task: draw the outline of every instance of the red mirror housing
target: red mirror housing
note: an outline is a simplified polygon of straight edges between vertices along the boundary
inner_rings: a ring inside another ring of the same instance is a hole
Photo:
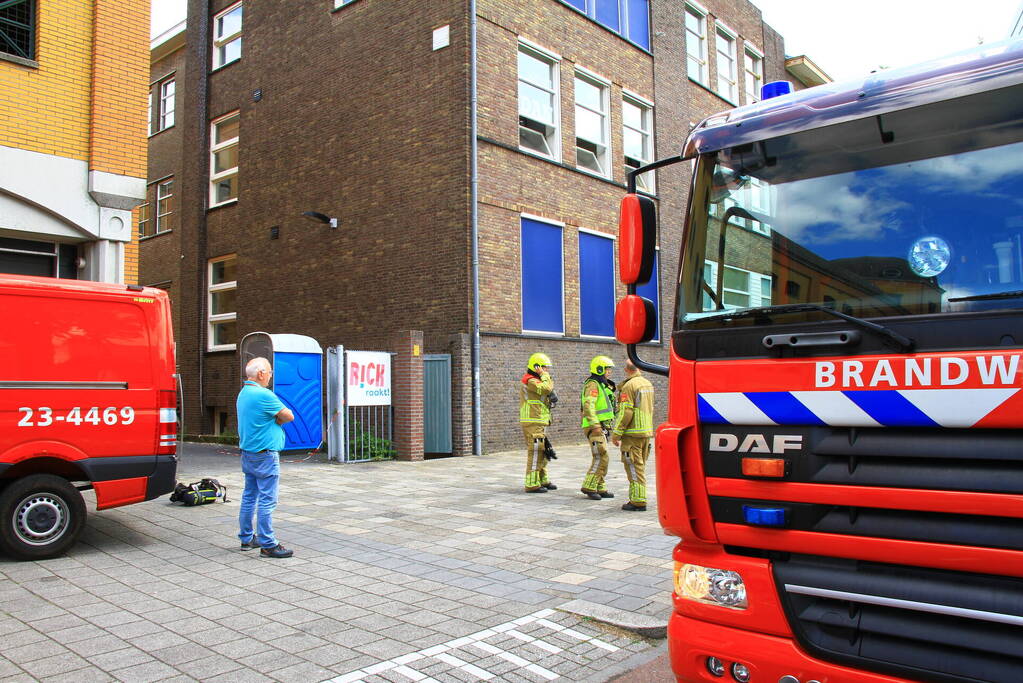
[[[656,315],[654,304],[649,300],[631,293],[620,300],[615,310],[615,328],[617,340],[623,344],[637,344],[647,342],[654,338],[656,331]]]
[[[625,196],[622,200],[620,207],[619,234],[619,250],[620,280],[626,284],[646,284],[651,278],[655,258],[656,244],[656,208],[653,200],[649,197],[633,193]]]

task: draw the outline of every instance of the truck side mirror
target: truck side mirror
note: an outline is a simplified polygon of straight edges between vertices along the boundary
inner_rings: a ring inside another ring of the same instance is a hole
[[[620,207],[619,228],[619,250],[620,280],[627,285],[639,285],[646,284],[652,276],[656,250],[656,208],[653,200],[647,196],[631,193],[623,197]]]
[[[620,343],[630,345],[648,342],[653,339],[656,333],[657,317],[653,302],[636,294],[628,294],[617,303],[615,314],[615,324],[616,338]]]

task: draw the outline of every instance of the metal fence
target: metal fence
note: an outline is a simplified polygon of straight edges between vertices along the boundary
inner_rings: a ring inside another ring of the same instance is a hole
[[[349,405],[347,393],[349,364],[347,351],[341,346],[327,347],[327,391],[329,420],[328,425],[328,459],[342,462],[362,462],[371,460],[392,458],[394,454],[393,437],[393,407],[389,405]]]

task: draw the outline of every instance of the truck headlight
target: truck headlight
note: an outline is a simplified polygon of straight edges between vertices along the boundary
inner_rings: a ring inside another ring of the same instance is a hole
[[[745,609],[747,605],[746,591],[744,583],[740,575],[733,571],[688,564],[676,563],[675,586],[676,593],[681,597],[703,603],[735,609]]]

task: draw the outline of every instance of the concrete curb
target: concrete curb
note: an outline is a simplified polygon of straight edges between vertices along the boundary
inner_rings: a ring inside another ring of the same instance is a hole
[[[636,633],[644,637],[655,639],[662,639],[666,638],[667,623],[656,617],[634,613],[583,600],[576,599],[562,604],[555,609],[588,618]]]

